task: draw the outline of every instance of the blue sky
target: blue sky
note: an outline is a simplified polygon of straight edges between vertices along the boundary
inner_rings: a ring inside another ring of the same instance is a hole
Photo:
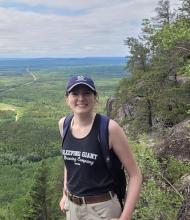
[[[158,0],[69,0],[0,0],[0,57],[75,57],[98,56],[128,56],[128,48],[124,44],[124,40],[128,37],[137,37],[140,32],[141,23],[143,18],[149,18],[155,15],[155,10]],[[176,8],[179,4],[179,0],[171,0],[171,6]]]

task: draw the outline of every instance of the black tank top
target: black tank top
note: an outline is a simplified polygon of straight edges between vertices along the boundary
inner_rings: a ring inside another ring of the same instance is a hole
[[[70,129],[68,131],[66,135],[63,147],[63,156],[65,163],[67,171],[67,187],[69,191],[73,194],[77,196],[96,195],[109,191],[113,191],[113,181],[111,176],[107,168],[103,157],[101,152],[100,145],[98,140],[99,124],[99,116],[97,113],[93,123],[92,128],[87,136],[83,138],[78,139],[73,136]]]

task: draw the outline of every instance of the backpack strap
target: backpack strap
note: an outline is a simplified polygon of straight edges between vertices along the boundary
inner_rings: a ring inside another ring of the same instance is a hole
[[[61,144],[62,148],[61,151],[63,148],[63,146],[66,135],[68,130],[70,126],[71,120],[72,122],[73,114],[69,114],[71,115],[66,116],[63,124],[63,129],[62,142],[62,146]]]
[[[124,190],[123,195],[125,194],[126,182],[124,171],[121,167],[122,165],[120,161],[113,151],[109,149],[109,132],[108,128],[110,119],[109,118],[109,117],[103,115],[99,115],[99,139],[101,151],[108,170],[112,177],[114,181],[115,187],[115,191],[117,195],[122,209],[123,209],[123,198],[121,195],[121,194],[120,190]],[[121,187],[121,183],[125,183],[122,185]]]
[[[99,115],[99,139],[101,150],[102,153],[107,167],[110,172],[111,172],[112,165],[111,162],[110,152],[109,145],[109,133],[108,129],[109,123],[110,118],[104,115]]]

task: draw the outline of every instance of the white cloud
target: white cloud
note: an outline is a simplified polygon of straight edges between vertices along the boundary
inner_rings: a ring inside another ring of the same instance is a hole
[[[66,8],[70,10],[77,10],[88,9],[85,13],[78,15],[74,15],[50,13],[43,13],[32,11],[32,9],[24,10],[16,7],[16,5],[12,6],[3,7],[4,0],[0,0],[0,56],[85,56],[123,56],[127,55],[127,49],[123,42],[126,37],[133,36],[137,36],[139,32],[141,22],[143,18],[149,18],[153,16],[157,1],[155,0],[133,0],[128,1],[124,0],[91,0],[80,0],[76,1],[70,0],[46,0],[45,4],[43,0],[15,0],[14,2],[27,4],[33,6],[37,6],[44,4],[44,6]],[[172,0],[174,4],[176,1]]]

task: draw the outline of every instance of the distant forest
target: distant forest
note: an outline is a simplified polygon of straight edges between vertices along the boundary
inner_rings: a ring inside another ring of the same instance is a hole
[[[126,58],[120,57],[87,57],[85,58],[8,58],[10,59],[4,58],[5,59],[0,58],[0,75],[7,75],[14,74],[27,73],[27,69],[31,69],[29,70],[33,71],[46,69],[51,70],[60,70],[64,71],[64,70],[68,71],[72,74],[77,73],[73,71],[77,71],[79,67],[83,68],[83,71],[86,70],[88,74],[92,74],[92,70],[91,67],[95,68],[103,68],[105,65],[108,72],[108,67],[110,67],[111,73],[113,73],[115,68],[115,75],[119,70],[119,74],[124,74],[124,67],[127,61],[127,56]]]

